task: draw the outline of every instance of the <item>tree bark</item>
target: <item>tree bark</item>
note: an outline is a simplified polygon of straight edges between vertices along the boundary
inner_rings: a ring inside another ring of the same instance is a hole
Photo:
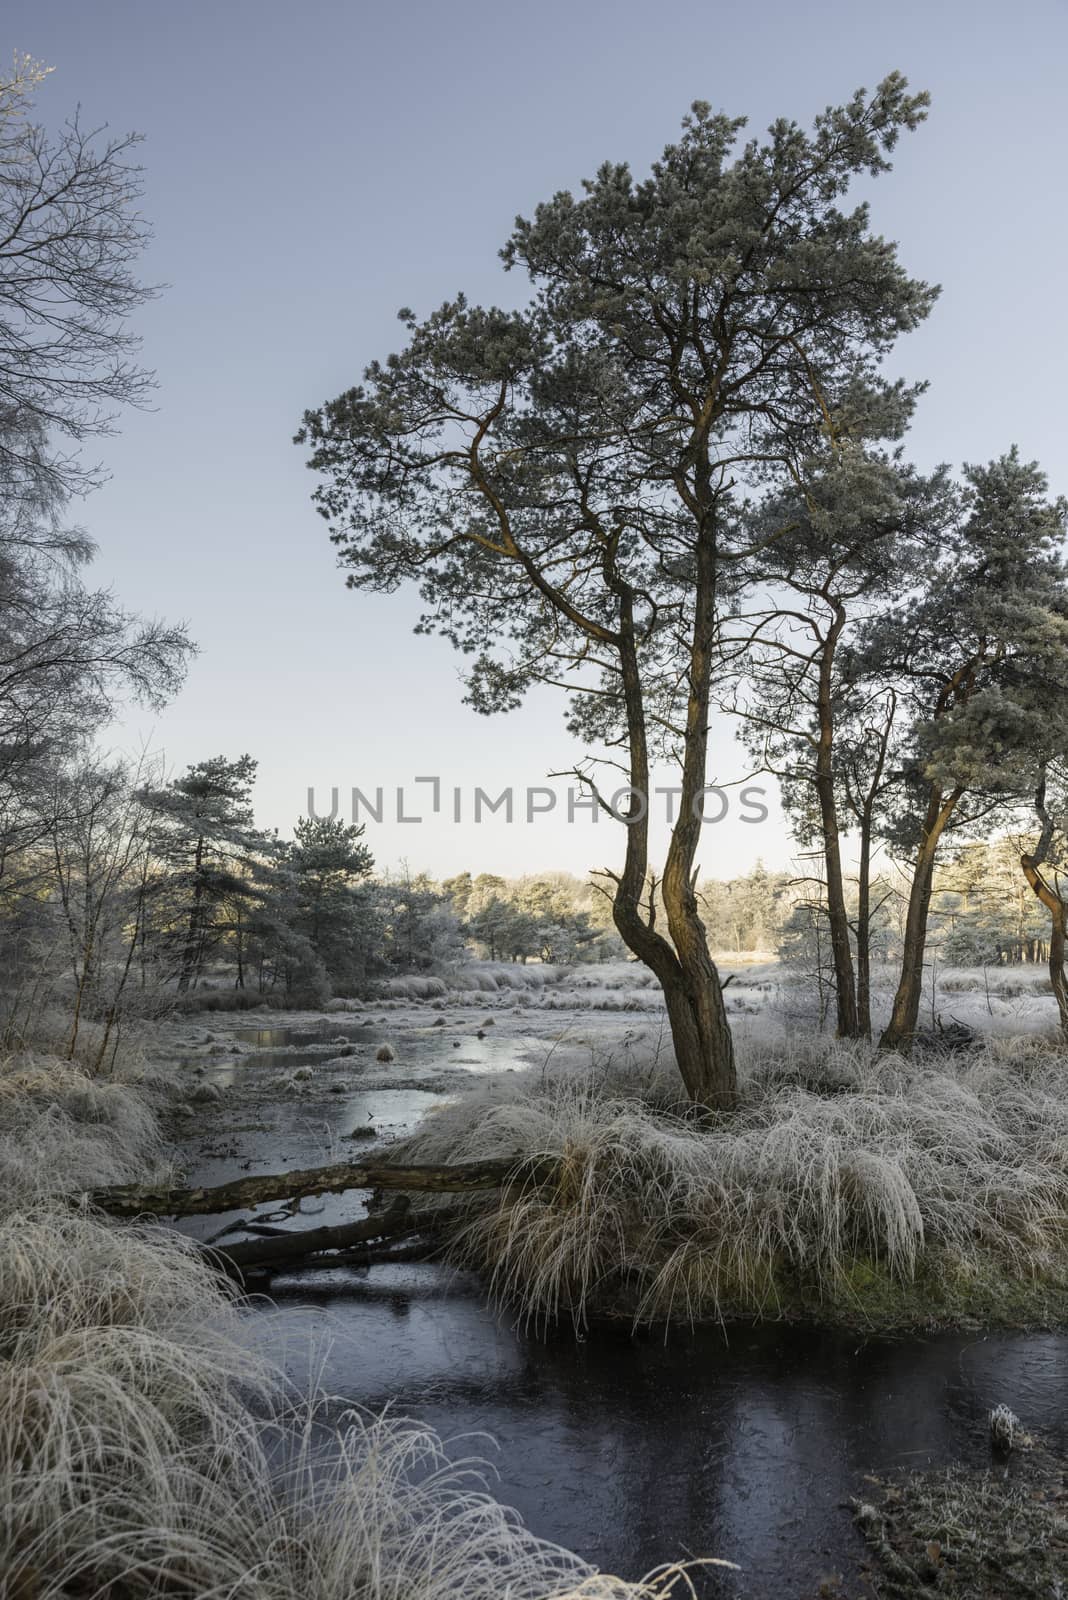
[[[1023,855],[1021,865],[1028,883],[1050,915],[1050,933],[1048,962],[1051,984],[1058,1008],[1061,1035],[1068,1041],[1068,979],[1065,972],[1065,957],[1068,940],[1068,904],[1048,885],[1038,869],[1039,863],[1036,856]]]
[[[715,551],[711,529],[703,529],[698,541],[694,623],[691,647],[679,815],[674,826],[665,863],[662,892],[666,916],[679,967],[679,981],[665,985],[665,1000],[677,1055],[685,1077],[699,1086],[692,1099],[711,1110],[730,1109],[737,1096],[737,1077],[732,1038],[719,973],[711,956],[697,901],[695,857],[702,830],[707,764],[710,689],[716,637],[715,598]]]
[[[613,917],[618,931],[634,954],[655,973],[663,989],[676,1061],[691,1103],[707,1110],[725,1110],[735,1102],[737,1085],[733,1046],[719,975],[710,955],[693,885],[692,863],[700,833],[706,761],[711,638],[710,617],[700,612],[695,624],[680,810],[673,829],[662,888],[671,942],[663,938],[641,912],[641,897],[648,870],[649,759],[640,671],[635,641],[631,595],[622,593],[620,656],[627,720],[632,795],[624,869],[613,901]],[[712,595],[704,601],[710,615]]]
[[[836,986],[836,1033],[838,1037],[853,1038],[858,1036],[858,1005],[843,877],[834,765],[834,716],[832,692],[832,671],[836,646],[845,622],[844,609],[838,604],[821,653],[817,693],[818,734],[815,763],[815,786],[820,812],[825,868],[828,919]]]
[[[133,1185],[116,1186],[90,1192],[90,1203],[112,1216],[131,1218],[148,1214],[168,1216],[209,1215],[255,1207],[263,1202],[357,1189],[385,1189],[402,1191],[467,1192],[506,1186],[509,1182],[534,1183],[550,1181],[560,1164],[550,1157],[533,1163],[514,1160],[498,1160],[447,1165],[338,1164],[316,1169],[298,1169],[285,1173],[245,1177],[219,1186],[184,1189]]]
[[[858,876],[858,907],[856,940],[857,952],[856,994],[857,1034],[859,1038],[870,1039],[872,1030],[871,1017],[871,843],[872,819],[868,811],[861,818]]]
[[[416,1231],[424,1224],[411,1213],[407,1199],[401,1195],[385,1213],[373,1214],[359,1221],[339,1225],[289,1231],[272,1237],[241,1240],[228,1245],[214,1245],[204,1247],[212,1256],[220,1258],[224,1266],[239,1273],[248,1268],[269,1266],[279,1268],[312,1254],[339,1250],[372,1240],[390,1238]]]
[[[199,964],[201,904],[203,893],[202,869],[205,839],[199,834],[195,851],[193,903],[190,909],[186,938],[181,960],[177,989],[179,993],[186,992],[198,970]]]
[[[932,787],[923,825],[911,883],[904,935],[901,972],[890,1020],[879,1041],[880,1049],[908,1049],[916,1029],[922,995],[923,969],[934,868],[939,842],[963,791],[955,788],[947,797],[939,787]]]

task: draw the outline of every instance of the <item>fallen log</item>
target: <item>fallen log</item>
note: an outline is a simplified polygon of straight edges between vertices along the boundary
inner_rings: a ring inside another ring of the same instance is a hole
[[[241,1273],[247,1268],[262,1267],[279,1268],[310,1255],[345,1249],[357,1244],[416,1232],[425,1226],[425,1220],[413,1217],[406,1197],[399,1196],[386,1212],[373,1214],[357,1222],[296,1230],[271,1237],[260,1237],[239,1241],[226,1246],[211,1246],[210,1253],[226,1268]]]
[[[402,1236],[398,1242],[372,1241],[362,1246],[355,1246],[348,1250],[327,1255],[313,1255],[303,1258],[299,1264],[301,1271],[314,1272],[349,1266],[359,1268],[411,1262],[427,1263],[440,1253],[440,1243],[434,1235],[423,1234]],[[342,1280],[331,1288],[331,1293],[341,1292],[347,1280]],[[263,1272],[269,1282],[272,1269],[269,1267],[249,1270]],[[360,1287],[360,1281],[355,1279],[350,1283],[353,1288]]]
[[[213,1215],[252,1208],[264,1202],[356,1189],[378,1189],[411,1192],[460,1193],[502,1187],[513,1181],[539,1183],[551,1179],[559,1164],[551,1159],[525,1164],[514,1159],[444,1165],[341,1164],[269,1175],[248,1176],[219,1186],[182,1189],[135,1185],[116,1186],[92,1191],[85,1197],[97,1208],[115,1217]]]

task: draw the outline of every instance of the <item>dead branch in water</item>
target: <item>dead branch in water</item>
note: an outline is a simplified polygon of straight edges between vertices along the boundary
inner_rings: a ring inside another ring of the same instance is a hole
[[[398,1196],[387,1211],[375,1213],[357,1222],[300,1229],[271,1236],[242,1240],[226,1246],[211,1246],[211,1252],[228,1270],[235,1269],[239,1272],[252,1267],[279,1268],[310,1255],[347,1249],[354,1245],[416,1232],[426,1225],[425,1220],[413,1216],[406,1196]]]

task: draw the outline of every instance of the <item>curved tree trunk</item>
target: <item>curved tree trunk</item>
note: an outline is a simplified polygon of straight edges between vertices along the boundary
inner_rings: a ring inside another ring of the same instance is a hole
[[[695,857],[702,830],[707,764],[710,689],[716,637],[715,598],[715,549],[709,529],[698,539],[694,622],[690,654],[680,807],[666,857],[662,890],[669,930],[680,969],[679,982],[665,985],[665,999],[677,1053],[701,1091],[694,1098],[711,1109],[728,1108],[736,1099],[737,1083],[733,1044],[720,977],[710,953],[697,902]]]
[[[1068,905],[1045,880],[1038,869],[1040,863],[1036,856],[1024,855],[1021,859],[1022,869],[1029,885],[1050,914],[1049,969],[1051,984],[1058,1008],[1059,1020],[1062,1036],[1068,1039],[1068,978],[1065,971],[1066,944],[1068,940]]]
[[[701,831],[706,769],[710,679],[714,641],[714,585],[712,581],[712,551],[698,545],[698,600],[694,626],[679,812],[674,825],[665,868],[662,890],[671,943],[656,931],[652,895],[648,917],[642,914],[641,897],[648,870],[649,761],[644,708],[630,592],[621,594],[620,660],[628,727],[631,797],[625,866],[617,884],[612,911],[616,927],[629,948],[657,975],[663,989],[677,1065],[692,1104],[710,1110],[728,1109],[736,1100],[737,1082],[733,1043],[718,971],[710,955],[695,893],[694,858]]]

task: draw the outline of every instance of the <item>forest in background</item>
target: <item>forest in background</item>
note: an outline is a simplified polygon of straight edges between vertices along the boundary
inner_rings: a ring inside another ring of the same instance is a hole
[[[10,758],[0,888],[0,939],[4,957],[5,1035],[9,1043],[29,1034],[45,1005],[64,1011],[68,1054],[75,1055],[82,1025],[99,1022],[98,1069],[116,1050],[124,1019],[155,1015],[171,1006],[320,1006],[332,998],[369,995],[381,981],[400,974],[445,974],[471,959],[561,966],[623,960],[629,955],[613,924],[611,899],[597,882],[554,871],[511,878],[467,871],[438,881],[425,871],[378,872],[360,827],[327,818],[301,818],[290,840],[256,826],[251,800],[257,763],[249,756],[208,758],[167,782],[150,761],[134,769],[85,754],[80,765],[23,770]],[[1020,869],[1021,855],[1034,841],[1006,835],[967,843],[937,869],[932,897],[930,961],[946,966],[1007,966],[1048,959],[1049,919]],[[698,886],[698,902],[710,945],[726,962],[780,959],[784,981],[814,989],[822,1022],[835,982],[824,886],[801,859],[793,871],[770,871],[761,864],[732,880],[706,879]],[[878,961],[900,959],[907,908],[906,878],[890,865],[872,878],[872,948]],[[663,914],[657,881],[650,880],[654,916]],[[847,906],[856,916],[857,889],[847,887]]]

